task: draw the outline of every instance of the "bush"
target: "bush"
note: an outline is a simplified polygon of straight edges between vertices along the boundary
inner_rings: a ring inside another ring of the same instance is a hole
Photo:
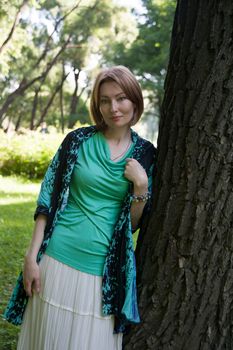
[[[50,161],[65,135],[56,133],[44,134],[37,132],[28,131],[22,135],[17,135],[9,136],[0,130],[0,173],[3,175],[18,175],[26,177],[30,179],[39,179],[43,177]]]

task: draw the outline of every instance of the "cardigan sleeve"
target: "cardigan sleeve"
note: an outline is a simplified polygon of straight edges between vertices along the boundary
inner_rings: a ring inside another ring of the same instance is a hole
[[[155,174],[156,166],[157,149],[153,146],[152,145],[150,152],[149,157],[147,157],[147,166],[148,186],[148,191],[151,195],[151,198],[147,201],[142,213],[140,220],[139,220],[137,228],[133,230],[133,233],[137,231],[140,227],[141,228],[143,220],[144,220],[145,216],[147,216],[150,211],[152,203],[152,199],[153,179]],[[148,160],[149,162],[149,167],[148,164]]]
[[[52,193],[54,189],[54,182],[57,171],[61,160],[61,156],[64,155],[64,151],[66,148],[69,141],[69,133],[65,138],[62,143],[59,147],[48,167],[43,180],[41,186],[39,194],[37,201],[37,206],[34,215],[34,219],[35,221],[37,217],[40,213],[41,214],[48,216],[50,211],[51,205],[51,201]]]

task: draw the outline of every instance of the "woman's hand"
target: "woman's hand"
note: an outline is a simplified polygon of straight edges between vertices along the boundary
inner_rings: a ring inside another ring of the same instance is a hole
[[[35,292],[39,293],[40,289],[40,274],[39,267],[36,261],[37,255],[43,240],[45,227],[47,222],[47,218],[44,214],[39,214],[36,220],[34,228],[32,240],[26,254],[24,262],[23,279],[24,288],[28,296],[32,296],[32,293]]]
[[[39,267],[35,259],[34,259],[27,256],[25,258],[23,274],[23,280],[24,288],[26,292],[26,294],[30,297],[32,296],[33,292],[39,293],[40,291],[40,274]]]
[[[126,158],[126,163],[125,170],[124,174],[127,179],[133,182],[133,194],[140,196],[140,195],[144,195],[148,190],[148,178],[146,172],[139,162],[136,160],[132,158]],[[131,217],[131,223],[133,230],[136,230],[138,226],[139,222],[141,216],[146,203],[146,202],[141,201],[139,202],[133,201],[131,207],[130,211]]]
[[[128,180],[132,181],[134,185],[134,189],[138,189],[140,191],[141,188],[145,193],[147,191],[148,187],[148,178],[146,172],[139,162],[136,160],[132,158],[126,158],[126,163],[124,175]]]

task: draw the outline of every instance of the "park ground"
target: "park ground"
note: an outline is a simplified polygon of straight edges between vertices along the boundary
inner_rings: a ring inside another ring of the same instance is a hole
[[[39,189],[39,183],[29,181],[16,177],[4,177],[0,176],[0,259],[0,313],[2,314],[10,296],[18,274],[22,268],[23,258],[25,251],[30,239],[33,225],[33,215],[35,207],[36,199]],[[15,350],[17,337],[19,331],[19,327],[14,326],[5,321],[0,317],[0,350]]]

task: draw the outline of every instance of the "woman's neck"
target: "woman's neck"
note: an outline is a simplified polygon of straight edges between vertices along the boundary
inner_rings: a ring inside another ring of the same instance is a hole
[[[118,130],[107,128],[103,133],[106,138],[107,139],[112,141],[117,144],[123,141],[124,140],[129,140],[130,137],[131,139],[131,132],[130,128],[124,129],[125,130],[119,129]]]

